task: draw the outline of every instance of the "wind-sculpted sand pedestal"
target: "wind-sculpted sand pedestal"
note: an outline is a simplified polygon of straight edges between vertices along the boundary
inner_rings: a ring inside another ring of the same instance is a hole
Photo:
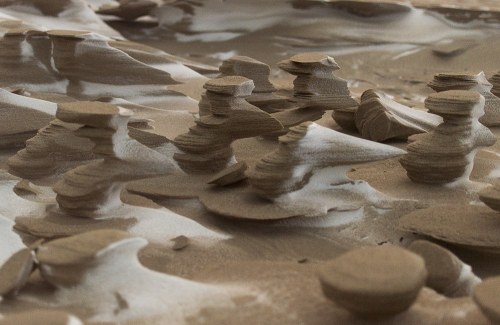
[[[477,120],[484,114],[484,97],[477,92],[456,90],[454,91],[446,91],[432,94],[426,99],[425,103],[430,112],[443,117],[443,122],[429,133],[421,135],[407,147],[408,154],[400,159],[402,166],[406,169],[408,177],[415,182],[437,184],[450,183],[461,180],[468,180],[473,164],[474,156],[479,148],[493,145],[496,141],[496,136]]]
[[[60,103],[56,116],[60,120],[69,123],[74,123],[84,125],[75,131],[76,136],[88,138],[95,144],[92,150],[95,155],[104,158],[103,160],[80,166],[65,173],[62,180],[55,184],[53,189],[57,194],[56,199],[61,210],[73,216],[94,218],[119,206],[121,202],[119,198],[123,182],[135,179],[154,176],[171,172],[176,169],[171,159],[143,145],[129,137],[127,125],[132,114],[129,110],[110,104],[95,102]]]
[[[210,103],[210,114],[201,116],[195,121],[196,125],[191,127],[188,133],[182,134],[174,139],[174,143],[181,152],[175,154],[174,158],[182,169],[188,173],[203,173],[218,172],[236,161],[230,144],[237,139],[248,138],[271,133],[282,129],[282,124],[268,114],[257,107],[252,105],[245,100],[251,94],[254,87],[253,81],[244,77],[232,76],[210,80],[203,86],[207,90],[206,96]]]

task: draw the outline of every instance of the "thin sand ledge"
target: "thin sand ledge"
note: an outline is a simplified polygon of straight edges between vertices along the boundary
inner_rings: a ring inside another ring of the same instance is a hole
[[[500,6],[494,0],[383,0],[168,1],[164,0],[0,0],[0,267],[0,324],[467,324],[495,324],[500,322],[500,141],[500,62]]]

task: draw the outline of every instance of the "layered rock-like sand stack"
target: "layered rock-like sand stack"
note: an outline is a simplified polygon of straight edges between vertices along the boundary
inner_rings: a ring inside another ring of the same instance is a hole
[[[408,107],[398,103],[383,94],[371,89],[364,92],[361,97],[361,103],[355,114],[355,120],[356,126],[363,138],[375,141],[383,141],[395,138],[400,139],[404,139],[411,135],[416,134],[429,132],[442,122],[442,118],[436,115]]]
[[[298,190],[308,183],[313,171],[329,167],[337,167],[338,169],[332,184],[342,184],[352,181],[345,175],[353,164],[361,163],[385,159],[405,154],[403,150],[386,145],[354,137],[323,127],[311,122],[304,122],[298,126],[292,127],[287,134],[279,138],[280,145],[276,151],[262,158],[248,174],[250,183],[256,192],[263,197],[272,199],[282,194]]]
[[[86,217],[95,217],[120,205],[120,194],[123,182],[135,179],[155,176],[172,172],[175,168],[173,163],[170,159],[128,137],[127,123],[133,112],[111,104],[96,102],[77,102],[59,104],[56,117],[64,122],[84,125],[74,132],[78,136],[88,138],[95,143],[93,153],[104,160],[77,167],[67,172],[64,176],[53,188],[57,195],[56,199],[61,210],[73,216]]]
[[[93,146],[92,142],[88,139],[76,136],[74,132],[81,126],[63,122],[55,118],[49,125],[39,130],[36,136],[26,141],[26,147],[13,156],[9,158],[8,162],[9,168],[9,173],[28,179],[36,179],[52,175],[60,168],[64,168],[65,162],[73,162],[81,164],[81,161],[87,161],[96,158],[91,150]]]
[[[342,109],[359,105],[351,96],[346,81],[334,75],[334,71],[341,69],[333,58],[325,54],[317,53],[301,53],[293,56],[289,59],[281,61],[278,65],[282,69],[296,76],[294,83],[294,95],[293,100],[304,106],[322,106],[325,110],[332,109]]]
[[[486,79],[485,73],[481,71],[480,73],[476,74],[441,73],[435,75],[433,80],[428,85],[429,87],[438,92],[450,90],[464,90],[477,91],[485,98],[484,115],[478,120],[483,124],[487,126],[496,126],[500,125],[500,99],[491,93],[493,85]]]
[[[227,60],[226,59],[218,69],[221,73],[220,77],[229,76],[241,76],[253,80],[255,87],[251,95],[246,100],[253,105],[258,107],[267,112],[273,112],[284,108],[285,100],[273,94],[276,90],[276,89],[269,79],[271,71],[269,65],[249,57],[245,56],[235,56]]]
[[[442,116],[444,121],[430,133],[420,136],[418,140],[408,145],[408,154],[401,158],[400,162],[407,172],[408,177],[414,182],[439,184],[444,183],[449,183],[463,179],[468,179],[473,165],[473,160],[476,152],[479,148],[493,145],[497,140],[490,130],[477,121],[484,113],[484,97],[477,92],[454,90],[431,94],[424,103],[431,113]]]
[[[354,314],[365,318],[382,317],[389,317],[400,313],[408,309],[413,304],[426,281],[427,273],[424,260],[418,255],[399,247],[390,245],[373,247],[365,247],[349,251],[325,265],[320,273],[320,280],[324,294],[338,305],[343,307]]]
[[[26,140],[34,136],[39,129],[47,125],[52,119],[57,109],[57,105],[51,102],[29,98],[13,93],[5,89],[0,88],[0,148],[4,148],[21,147]]]
[[[493,87],[492,87],[491,91],[495,96],[500,97],[500,72],[497,72],[495,75],[494,74],[490,80],[490,81]]]
[[[204,86],[207,98],[210,102],[210,115],[205,115],[196,120],[196,125],[190,128],[189,132],[175,138],[174,143],[183,152],[174,154],[174,158],[186,173],[203,173],[218,172],[226,167],[235,160],[231,144],[234,140],[268,134],[282,129],[282,125],[269,114],[250,104],[245,99],[251,94],[254,87],[253,81],[241,76],[233,76],[210,80]]]

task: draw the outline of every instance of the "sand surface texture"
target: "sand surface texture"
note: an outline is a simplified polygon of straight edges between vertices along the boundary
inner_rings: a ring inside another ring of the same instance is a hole
[[[500,97],[500,2],[495,0],[254,0],[0,0],[0,324],[426,324],[493,324],[500,322]]]

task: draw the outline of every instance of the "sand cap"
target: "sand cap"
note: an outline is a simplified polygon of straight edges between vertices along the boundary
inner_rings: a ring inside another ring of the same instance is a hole
[[[444,295],[453,297],[462,296],[469,296],[476,285],[482,281],[473,274],[469,265],[465,264],[460,260],[451,252],[443,247],[426,240],[416,240],[408,248],[408,249],[421,256],[425,262],[428,275],[426,285],[431,288]]]
[[[0,296],[3,297],[16,294],[27,282],[34,268],[34,260],[33,255],[30,249],[26,248],[20,250],[11,256],[0,268]]]
[[[414,302],[420,290],[424,286],[427,274],[424,261],[421,257],[400,247],[389,245],[373,247],[365,247],[349,251],[327,264],[320,273],[320,281],[325,295],[339,305],[353,313],[363,317],[381,317],[395,315],[408,309]]]
[[[473,299],[480,308],[484,315],[491,321],[495,324],[500,324],[500,276],[495,277],[489,278],[484,281],[475,288],[473,295]]]

